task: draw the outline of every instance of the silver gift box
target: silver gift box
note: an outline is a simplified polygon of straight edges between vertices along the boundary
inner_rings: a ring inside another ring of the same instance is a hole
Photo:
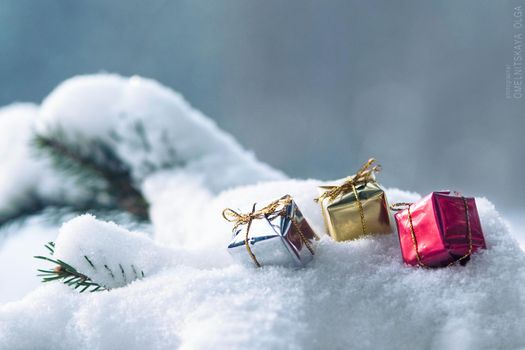
[[[286,215],[268,215],[261,219],[254,219],[251,224],[248,239],[248,243],[251,251],[261,266],[276,265],[299,268],[304,266],[313,259],[314,251],[314,247],[313,243],[317,238],[317,236],[310,226],[293,200],[285,209]],[[248,225],[243,225],[240,229],[236,230],[228,247],[228,250],[233,257],[244,264],[254,266],[256,265],[245,245],[246,231]],[[308,246],[305,242],[306,239]]]

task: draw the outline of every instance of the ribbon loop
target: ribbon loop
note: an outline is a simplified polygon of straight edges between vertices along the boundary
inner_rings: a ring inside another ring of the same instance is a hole
[[[374,172],[375,174],[381,170],[381,166],[377,162],[375,158],[370,158],[366,163],[362,165],[360,169],[353,175],[345,179],[344,183],[338,186],[327,186],[327,191],[326,191],[314,200],[317,202],[319,202],[325,199],[332,201],[338,197],[347,193],[351,192],[358,185],[376,181],[375,180]]]
[[[370,158],[354,175],[349,177],[339,186],[332,186],[326,187],[327,190],[318,197],[313,200],[316,202],[321,202],[326,198],[330,203],[340,196],[350,192],[353,192],[359,208],[360,217],[363,235],[367,234],[367,227],[363,207],[356,187],[361,184],[365,184],[369,182],[375,182],[375,178],[374,173],[381,171],[381,167],[377,162],[375,158]]]
[[[233,222],[234,224],[233,231],[235,231],[239,226],[246,225],[251,221],[255,219],[262,219],[263,217],[267,217],[273,214],[280,215],[284,214],[287,205],[291,203],[291,197],[288,195],[277,200],[272,202],[266,206],[260,209],[255,210],[256,203],[254,203],[252,212],[248,213],[240,213],[230,208],[224,209],[222,213],[223,218],[229,222]]]
[[[229,222],[233,222],[235,223],[233,229],[234,232],[239,226],[243,225],[247,225],[254,217],[254,210],[250,213],[246,214],[239,213],[229,208],[227,208],[223,210],[222,214],[223,218]],[[257,203],[254,203],[254,209],[256,204]]]

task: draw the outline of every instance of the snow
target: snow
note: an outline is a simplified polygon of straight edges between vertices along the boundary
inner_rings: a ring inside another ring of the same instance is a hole
[[[317,206],[311,199],[316,193],[317,181],[290,180],[243,187],[221,193],[202,207],[203,216],[186,238],[183,250],[157,245],[143,236],[128,238],[132,234],[114,225],[97,222],[91,217],[81,217],[63,226],[56,246],[64,244],[64,254],[71,248],[71,255],[61,256],[75,259],[76,246],[106,249],[117,242],[106,243],[88,235],[103,231],[112,236],[108,240],[130,240],[110,252],[123,261],[142,261],[148,276],[125,287],[106,292],[80,295],[69,288],[58,284],[44,285],[21,301],[0,306],[0,348],[23,349],[35,347],[37,339],[48,339],[50,348],[99,348],[159,349],[252,348],[259,349],[282,348],[379,348],[404,349],[409,343],[414,348],[449,349],[502,349],[517,348],[525,344],[524,317],[525,256],[490,202],[483,198],[476,198],[489,249],[474,256],[467,266],[430,270],[408,267],[402,263],[397,236],[379,236],[338,244],[325,235],[318,245],[315,258],[306,268],[299,270],[268,266],[258,269],[237,264],[228,255],[225,247],[230,237],[230,225],[216,215],[217,209],[227,206],[246,208],[255,200],[262,202],[278,193],[291,192],[307,219],[319,230],[323,224]],[[397,190],[386,190],[391,201],[415,200],[418,196]],[[66,248],[67,236],[79,233],[79,239]],[[125,257],[137,250],[137,258]],[[200,215],[194,212],[188,220]],[[149,258],[142,258],[143,251]]]
[[[86,190],[74,185],[74,181],[52,167],[49,158],[37,158],[37,151],[31,147],[33,140],[35,124],[40,110],[37,105],[26,103],[16,103],[0,109],[0,152],[1,156],[0,189],[0,221],[15,215],[21,211],[29,210],[43,202],[50,203],[77,203],[83,201],[91,195]]]
[[[87,214],[77,217],[65,223],[60,229],[58,237],[55,243],[53,258],[62,260],[75,267],[77,271],[88,276],[96,283],[110,289],[121,287],[133,281],[141,278],[142,273],[147,274],[156,264],[159,259],[159,253],[154,242],[145,235],[140,233],[133,233],[112,222],[97,221],[94,216]]]
[[[229,187],[251,183],[258,180],[273,180],[283,178],[281,173],[256,160],[253,154],[244,150],[230,135],[220,130],[214,122],[190,106],[181,95],[151,80],[139,77],[126,78],[116,75],[99,74],[90,76],[79,76],[68,80],[58,86],[42,103],[37,127],[40,134],[49,136],[59,130],[65,133],[65,137],[74,142],[78,139],[99,140],[113,148],[121,160],[131,169],[134,178],[139,184],[148,175],[160,170],[174,168],[199,179],[214,191]]]
[[[93,77],[80,77],[64,83],[46,99],[40,112],[45,125],[53,125],[53,121],[70,122],[65,129],[84,133],[83,137],[103,137],[109,143],[113,131],[103,129],[106,124],[119,127],[117,110],[152,118],[180,105],[181,114],[170,113],[173,123],[163,127],[173,136],[174,147],[189,145],[183,162],[168,168],[159,165],[162,151],[147,172],[143,166],[145,157],[139,147],[136,159],[122,146],[118,155],[131,166],[150,204],[153,230],[150,236],[84,215],[67,222],[60,228],[56,243],[56,255],[86,272],[91,268],[82,259],[82,253],[113,267],[135,263],[145,272],[145,277],[111,291],[81,294],[60,283],[44,284],[20,300],[0,305],[0,349],[319,349],[512,349],[525,348],[525,255],[492,204],[486,198],[476,198],[488,249],[474,255],[468,265],[431,270],[403,265],[397,235],[379,235],[349,242],[335,242],[325,234],[320,209],[313,201],[321,181],[289,179],[259,162],[199,113],[193,110],[177,95],[156,83],[145,79],[97,75]],[[225,207],[243,211],[249,210],[254,202],[264,204],[285,194],[291,194],[311,226],[321,235],[314,260],[300,270],[274,266],[253,267],[237,264],[225,249],[231,237],[231,223],[225,221],[220,214]],[[387,197],[392,202],[418,200],[419,194],[387,188]],[[100,273],[95,278],[114,287],[125,284]],[[221,159],[238,173],[219,166]],[[48,132],[45,127],[39,126],[40,132]],[[137,79],[141,88],[132,86]]]
[[[30,151],[28,145],[31,135],[31,130],[32,122],[35,118],[38,111],[38,107],[31,104],[15,104],[0,109],[0,152],[3,156],[2,163],[2,170],[0,173],[0,198],[4,198],[0,203],[0,211],[6,216],[13,214],[16,208],[21,202],[25,202],[25,198],[30,192],[35,191],[33,175],[40,171],[38,164],[30,159]],[[13,186],[13,178],[17,179],[17,185]]]
[[[509,229],[512,234],[516,237],[522,249],[525,250],[525,208],[510,208],[505,211],[505,222],[509,225]]]
[[[70,200],[77,200],[80,192],[74,189],[67,192],[58,190],[58,183],[62,182],[67,185],[68,181],[52,170],[49,163],[34,157],[34,151],[30,148],[34,125],[38,112],[38,106],[27,103],[17,103],[0,109],[0,149],[2,170],[0,174],[0,220],[15,214],[22,208],[29,208],[37,204],[39,200],[51,198],[66,198]]]
[[[44,136],[52,136],[60,133],[63,142],[82,146],[85,153],[95,157],[97,152],[92,143],[101,142],[114,150],[119,160],[129,168],[138,188],[150,176],[166,171],[205,185],[212,192],[260,181],[284,179],[284,174],[257,160],[252,153],[242,148],[230,135],[219,129],[215,123],[190,106],[179,94],[152,80],[136,77],[127,78],[116,75],[98,74],[86,76],[78,76],[61,83],[39,106],[34,104],[15,104],[0,109],[0,149],[2,170],[0,174],[0,219],[28,210],[42,203],[77,206],[82,203],[97,202],[107,202],[106,198],[92,189],[93,185],[100,187],[98,183],[80,183],[70,176],[54,169],[50,159],[38,155],[32,146],[35,133]]]
[[[5,267],[2,271],[2,278],[10,283],[0,283],[0,304],[21,299],[24,296],[35,289],[40,285],[40,279],[36,275],[36,269],[40,268],[41,263],[31,257],[40,253],[42,249],[43,242],[54,240],[56,236],[56,227],[47,223],[42,216],[39,215],[28,219],[24,224],[18,224],[10,225],[0,230],[0,266]]]

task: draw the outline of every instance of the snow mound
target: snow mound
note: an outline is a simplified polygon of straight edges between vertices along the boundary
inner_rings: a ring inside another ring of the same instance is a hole
[[[216,191],[235,186],[265,180],[274,180],[284,177],[281,173],[258,161],[252,153],[246,151],[228,134],[219,129],[215,123],[197,110],[193,109],[181,95],[155,81],[136,76],[129,78],[107,74],[72,77],[58,86],[43,102],[39,113],[38,132],[42,135],[49,136],[60,131],[66,140],[77,143],[81,140],[102,142],[115,151],[117,155],[131,170],[132,175],[139,184],[150,174],[166,169],[179,169],[190,176],[201,180],[203,184]]]
[[[107,198],[99,189],[104,189],[104,185],[92,179],[81,181],[53,167],[52,160],[37,153],[33,143],[35,135],[54,138],[71,145],[85,154],[96,158],[98,142],[114,151],[117,157],[130,172],[138,189],[149,176],[168,171],[182,179],[176,186],[185,187],[186,178],[197,182],[214,193],[227,188],[270,180],[285,179],[284,174],[257,160],[252,153],[242,148],[230,135],[219,129],[213,121],[191,107],[180,94],[152,80],[136,77],[129,78],[110,74],[98,74],[71,78],[59,85],[43,102],[41,106],[30,104],[15,104],[0,109],[0,220],[28,211],[37,211],[51,205],[81,207],[83,203],[107,203]]]
[[[125,287],[106,292],[80,294],[58,283],[42,286],[23,300],[0,306],[0,349],[46,348],[53,349],[145,349],[243,349],[319,349],[403,349],[410,348],[441,349],[514,349],[525,346],[524,320],[525,316],[525,256],[488,199],[478,198],[477,202],[488,249],[475,255],[467,265],[432,270],[409,267],[403,264],[396,235],[380,235],[355,241],[339,243],[324,235],[318,245],[316,257],[306,268],[298,270],[267,266],[260,269],[238,265],[228,255],[225,248],[231,234],[231,224],[224,222],[218,213],[225,206],[247,210],[254,201],[262,203],[286,193],[292,194],[306,217],[315,229],[321,230],[323,224],[319,209],[312,199],[317,193],[317,181],[290,180],[236,188],[214,196],[198,196],[190,206],[201,210],[186,209],[188,233],[179,240],[174,237],[172,243],[185,249],[172,250],[139,240],[160,262],[148,271],[148,276]],[[86,217],[77,222],[79,230],[67,225],[61,230],[73,236],[77,232],[88,241],[93,230],[80,231],[98,227],[92,218]],[[390,201],[410,201],[418,198],[417,194],[391,189],[386,191]],[[122,243],[122,247],[113,246],[112,254],[132,254],[126,249],[139,249]],[[130,235],[117,227],[100,224],[116,235]],[[99,238],[85,244],[96,250]],[[100,246],[119,243],[99,241]],[[65,244],[61,237],[56,245]]]
[[[154,242],[145,235],[138,233],[133,233],[111,222],[104,222],[96,220],[94,216],[88,215],[81,215],[69,221],[62,226],[55,244],[56,248],[52,258],[62,260],[75,267],[77,271],[88,276],[96,283],[111,289],[121,287],[143,277],[143,274],[148,275],[162,259]]]

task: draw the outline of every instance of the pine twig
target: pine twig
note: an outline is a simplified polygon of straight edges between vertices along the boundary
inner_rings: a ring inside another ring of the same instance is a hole
[[[134,186],[130,170],[114,153],[112,149],[101,142],[90,141],[90,151],[96,155],[89,155],[81,151],[79,147],[72,146],[60,141],[61,133],[57,132],[57,136],[53,138],[41,135],[37,135],[34,140],[36,148],[45,152],[50,155],[57,168],[79,175],[88,171],[91,182],[96,178],[103,180],[107,185],[105,190],[109,193],[112,198],[112,202],[107,209],[117,208],[130,213],[142,220],[148,220],[148,205],[146,201],[139,190]]]
[[[42,282],[49,282],[57,280],[62,280],[63,283],[76,289],[80,289],[80,294],[91,288],[90,292],[108,290],[110,289],[91,280],[91,278],[79,272],[72,266],[59,259],[55,259],[43,256],[34,256],[34,258],[54,263],[56,266],[52,269],[38,269],[37,271],[41,273],[36,276],[42,277]],[[45,245],[51,256],[54,254],[55,245],[52,241]],[[88,261],[90,260],[86,257],[85,257]]]
[[[79,289],[80,293],[90,290],[90,292],[95,292],[99,291],[110,290],[109,287],[95,282],[88,276],[80,272],[69,264],[59,259],[56,259],[44,256],[34,256],[34,258],[57,264],[53,269],[39,269],[36,271],[40,272],[37,276],[42,277],[42,283],[60,280],[65,284],[75,289],[75,290]],[[131,265],[135,278],[128,279],[123,267],[120,263],[119,266],[124,282],[127,284],[134,280],[146,277],[141,269],[138,276],[135,266]],[[54,242],[50,242],[44,246],[48,251],[50,256],[53,256],[55,251],[55,246]],[[94,271],[98,269],[91,259],[84,255],[84,258]],[[116,278],[112,270],[104,263],[104,269],[108,272],[112,279],[116,279]]]
[[[32,196],[30,201],[25,205],[19,208],[18,211],[7,214],[0,213],[0,228],[8,224],[8,223],[12,223],[17,221],[22,220],[32,215],[38,214],[43,211],[46,207],[44,203],[36,196]]]

